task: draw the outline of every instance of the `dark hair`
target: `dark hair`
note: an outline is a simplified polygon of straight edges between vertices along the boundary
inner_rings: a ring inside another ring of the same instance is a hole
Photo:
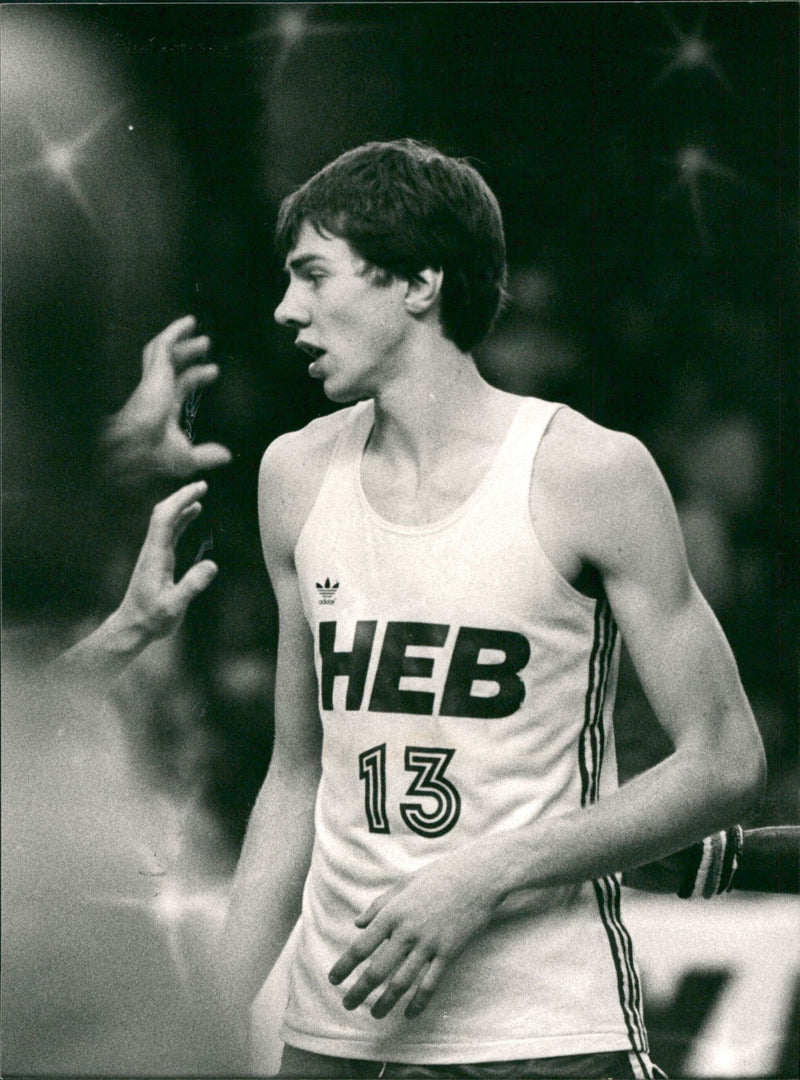
[[[276,244],[283,259],[295,245],[304,220],[317,229],[345,239],[366,262],[396,277],[410,278],[426,267],[443,270],[440,316],[444,334],[463,351],[469,351],[487,335],[501,307],[506,279],[506,255],[502,219],[496,198],[477,170],[466,160],[450,157],[430,146],[410,139],[387,142],[372,142],[343,153],[283,201],[278,214]]]

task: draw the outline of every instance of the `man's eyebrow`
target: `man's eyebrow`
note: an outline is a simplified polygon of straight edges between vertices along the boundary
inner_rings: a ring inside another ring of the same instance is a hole
[[[315,253],[304,254],[288,258],[285,265],[286,270],[292,270],[296,271],[301,270],[315,262],[324,263],[324,257]]]

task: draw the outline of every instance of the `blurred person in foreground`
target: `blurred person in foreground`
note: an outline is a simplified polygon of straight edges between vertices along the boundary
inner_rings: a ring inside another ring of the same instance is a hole
[[[762,745],[730,648],[689,573],[674,505],[650,456],[635,439],[600,427],[567,407],[501,392],[481,379],[470,354],[491,327],[502,300],[506,271],[502,216],[492,193],[473,166],[409,140],[358,147],[329,164],[282,204],[276,233],[290,283],[275,315],[311,359],[309,373],[342,409],[272,443],[262,461],[259,497],[263,547],[280,614],[273,761],[250,819],[219,953],[231,1015],[241,1024],[294,927],[281,1076],[653,1076],[631,941],[620,911],[620,872],[663,857],[735,822],[760,795],[764,771]],[[667,759],[618,789],[611,722],[620,636],[624,638],[654,710],[675,748]]]
[[[111,699],[119,680],[154,649],[170,649],[188,606],[218,573],[213,561],[201,558],[176,580],[176,548],[185,529],[198,517],[208,482],[197,479],[157,502],[121,604],[95,629],[43,667],[29,637],[7,626],[3,654],[3,1029],[5,1069],[9,1073],[180,1073],[219,1069],[237,1059],[227,1032],[217,1026],[202,989],[209,981],[201,959],[209,928],[224,909],[224,864],[215,827],[188,790],[165,791],[137,758],[136,745],[141,735]],[[230,458],[224,447],[193,447],[179,421],[185,398],[217,377],[216,365],[194,364],[208,349],[208,339],[194,336],[195,320],[189,316],[170,325],[145,348],[143,377],[133,397],[108,424],[108,468],[118,482],[141,484],[154,476],[171,483]],[[172,681],[182,680],[181,666],[172,664]]]
[[[174,320],[144,347],[141,380],[122,408],[105,422],[101,440],[101,470],[113,486],[135,487],[147,493],[206,470],[217,468],[231,461],[230,450],[216,443],[194,445],[181,417],[188,400],[219,377],[219,366],[204,360],[211,344],[207,335],[195,335],[197,321],[193,315]],[[198,480],[161,499],[151,512],[147,532],[121,603],[97,628],[59,655],[46,671],[51,680],[68,678],[83,693],[91,691],[106,697],[115,682],[150,644],[167,639],[179,629],[190,602],[208,587],[219,569],[211,559],[199,559],[175,582],[176,548],[186,529],[201,514],[201,499],[209,489],[206,481]]]

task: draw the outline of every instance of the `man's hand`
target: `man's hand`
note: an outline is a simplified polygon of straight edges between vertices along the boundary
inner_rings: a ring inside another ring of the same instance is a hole
[[[195,446],[191,439],[191,425],[182,424],[182,410],[189,399],[218,378],[219,368],[215,363],[198,363],[208,352],[210,341],[206,335],[192,336],[197,322],[192,315],[174,321],[144,347],[142,379],[122,409],[109,420],[104,436],[104,444],[108,457],[108,470],[120,481],[134,484],[158,477],[181,478],[226,464],[231,460],[230,451],[219,443],[207,443]]]
[[[207,587],[217,573],[217,565],[206,558],[192,566],[177,583],[174,579],[175,553],[178,541],[187,527],[201,512],[200,498],[208,491],[206,481],[197,481],[182,488],[156,505],[151,515],[147,533],[122,603],[110,619],[123,626],[140,629],[143,637],[152,640],[166,636],[179,626],[191,601]]]
[[[142,651],[147,645],[177,629],[191,601],[210,585],[217,572],[217,565],[209,559],[199,561],[188,570],[177,583],[174,579],[176,546],[185,529],[201,512],[200,499],[208,489],[205,481],[198,481],[183,487],[156,505],[152,512],[147,533],[121,604],[95,631],[62,654],[51,666],[53,672],[76,676],[80,679],[91,678],[106,691],[109,686]]]
[[[385,892],[355,920],[363,932],[329,972],[330,981],[337,986],[366,961],[355,984],[344,994],[343,1003],[348,1010],[356,1009],[376,988],[384,988],[371,1008],[371,1013],[376,1019],[384,1018],[406,992],[413,991],[404,1014],[410,1018],[419,1015],[427,1005],[439,982],[446,965],[492,920],[497,900],[489,884],[475,873],[474,858],[464,851],[438,860]]]

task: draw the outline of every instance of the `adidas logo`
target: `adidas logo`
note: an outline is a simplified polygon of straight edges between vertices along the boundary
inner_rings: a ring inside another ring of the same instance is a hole
[[[319,603],[323,605],[334,605],[339,586],[338,582],[331,584],[330,579],[326,578],[324,584],[316,583],[316,588],[320,597]]]

